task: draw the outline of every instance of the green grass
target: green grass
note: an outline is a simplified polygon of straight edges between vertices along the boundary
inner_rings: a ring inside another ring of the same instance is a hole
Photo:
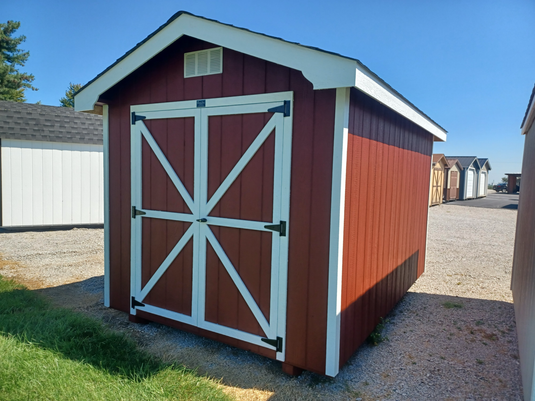
[[[5,400],[37,399],[42,400],[229,400],[211,379],[198,376],[195,372],[180,366],[165,364],[138,349],[134,342],[123,335],[112,332],[98,322],[69,310],[54,307],[43,298],[19,285],[0,277],[0,399]]]

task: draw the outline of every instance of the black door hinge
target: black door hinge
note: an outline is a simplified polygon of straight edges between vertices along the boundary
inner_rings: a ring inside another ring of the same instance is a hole
[[[197,100],[196,104],[197,108],[202,108],[206,107],[206,100],[202,99],[203,100]]]
[[[146,215],[146,212],[140,211],[142,210],[137,210],[135,206],[132,206],[132,218],[136,218],[136,216],[141,215]]]
[[[278,352],[282,352],[283,348],[283,340],[280,336],[275,339],[261,338],[262,341],[274,347],[275,347],[276,351]]]
[[[143,307],[146,305],[136,300],[135,297],[132,296],[131,299],[131,307],[134,308],[139,307]]]
[[[285,221],[281,221],[280,224],[272,225],[265,225],[264,228],[270,230],[279,232],[280,236],[286,236],[286,223]]]
[[[134,113],[133,111],[131,114],[131,124],[134,125],[135,125],[137,121],[143,120],[147,118],[146,117],[141,115],[136,115],[135,111]]]
[[[269,112],[278,113],[283,113],[284,117],[286,117],[290,116],[290,107],[291,103],[289,100],[285,100],[283,105],[282,105],[268,109],[267,111]]]

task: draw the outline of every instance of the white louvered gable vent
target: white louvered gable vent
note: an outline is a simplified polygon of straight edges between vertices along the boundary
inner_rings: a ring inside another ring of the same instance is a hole
[[[192,77],[216,74],[222,73],[222,47],[187,53],[184,56],[184,78]]]

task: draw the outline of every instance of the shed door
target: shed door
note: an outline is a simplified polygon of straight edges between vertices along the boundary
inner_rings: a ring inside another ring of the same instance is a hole
[[[457,171],[453,171],[451,172],[450,185],[450,199],[456,199],[458,196],[458,192],[457,194],[459,184],[458,183],[458,173]]]
[[[273,94],[132,106],[132,248],[131,313],[141,310],[277,351],[277,359],[284,360],[286,305],[287,255],[288,251],[291,124],[291,93]]]
[[[486,173],[484,172],[482,172],[480,177],[479,190],[479,196],[483,196],[485,195],[486,179]]]
[[[473,197],[474,181],[474,170],[469,170],[467,173],[467,179],[466,196],[467,198],[471,198]]]
[[[432,195],[431,204],[433,205],[442,203],[443,187],[443,170],[438,166],[433,169],[432,186]]]

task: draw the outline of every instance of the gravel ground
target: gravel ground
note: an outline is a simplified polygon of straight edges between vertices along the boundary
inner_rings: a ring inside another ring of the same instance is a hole
[[[219,380],[226,392],[244,400],[430,400],[522,400],[515,325],[510,283],[516,211],[442,205],[430,209],[428,252],[426,271],[386,319],[383,336],[387,339],[377,346],[363,345],[344,367],[334,380],[306,372],[294,379],[281,372],[279,363],[229,346],[156,324],[138,325],[129,323],[126,314],[102,306],[102,229],[78,229],[67,231],[0,234],[0,248],[4,261],[0,263],[0,274],[14,278],[50,297],[57,304],[75,309],[100,319],[114,329],[129,333],[142,347],[168,361],[180,362]]]

